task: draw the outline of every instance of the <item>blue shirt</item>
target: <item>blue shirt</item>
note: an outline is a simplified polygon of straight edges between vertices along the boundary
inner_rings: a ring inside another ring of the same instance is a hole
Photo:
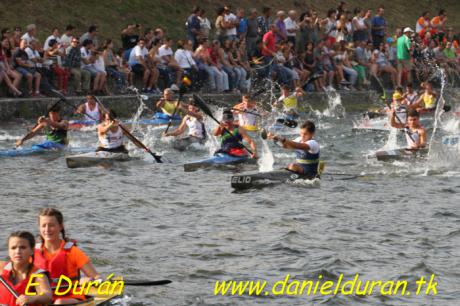
[[[194,37],[198,34],[193,33],[192,29],[199,31],[201,27],[200,24],[199,18],[196,15],[192,14],[187,19],[186,26],[187,24],[187,33],[189,37]]]
[[[248,28],[248,22],[246,18],[242,18],[241,20],[240,18],[240,21],[238,29],[237,28],[238,34],[246,33]]]
[[[372,27],[381,27],[386,25],[385,19],[383,17],[375,15],[372,19],[371,23],[372,25]],[[379,29],[381,30],[372,30],[373,35],[382,36],[384,36],[384,29]]]

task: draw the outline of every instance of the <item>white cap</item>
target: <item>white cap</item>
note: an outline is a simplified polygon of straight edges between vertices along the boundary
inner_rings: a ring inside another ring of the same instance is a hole
[[[403,32],[403,33],[410,32],[414,32],[410,27],[406,27]]]

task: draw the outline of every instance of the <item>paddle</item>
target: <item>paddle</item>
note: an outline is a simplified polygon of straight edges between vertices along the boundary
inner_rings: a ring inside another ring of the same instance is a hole
[[[179,91],[179,98],[175,106],[173,113],[170,117],[168,124],[164,132],[166,134],[168,131],[173,121],[174,116],[175,116],[182,99],[183,96],[186,90],[185,86],[181,85]]]
[[[162,163],[161,156],[158,155],[154,153],[139,140],[134,136],[121,124],[119,124],[120,127],[127,137],[137,146],[142,148],[147,152],[154,158],[157,163]],[[109,114],[111,120],[114,120],[110,114],[104,106],[96,96],[94,96],[94,97],[96,101],[103,111]]]
[[[138,88],[137,88],[133,86],[129,86],[127,89],[135,93],[137,98],[144,107],[148,109],[149,112],[155,113],[155,111],[153,110],[143,102],[147,100],[148,100],[148,96],[140,94]]]
[[[275,120],[277,121],[276,122],[284,125],[290,128],[296,128],[298,124],[297,121],[291,119],[279,118]]]
[[[14,290],[3,277],[3,276],[0,275],[0,281],[5,287],[15,298],[16,299],[20,298],[19,297],[18,293]],[[23,306],[28,306],[26,305],[25,305]]]
[[[124,285],[129,286],[155,286],[164,285],[172,283],[172,281],[170,280],[155,280],[157,281],[151,280],[115,280],[110,282],[113,283],[119,281],[123,281]],[[67,285],[62,285],[64,286],[59,286],[59,288],[68,288],[71,286]],[[56,286],[55,286],[51,288],[54,290],[58,287]]]
[[[214,117],[212,112],[200,96],[193,94],[193,97],[194,101],[201,110],[212,119],[221,126],[223,130],[229,134],[235,139],[237,138],[232,134],[229,130],[222,126],[221,122]],[[243,142],[238,141],[243,147],[245,149],[251,154],[253,154],[253,152],[242,143]]]

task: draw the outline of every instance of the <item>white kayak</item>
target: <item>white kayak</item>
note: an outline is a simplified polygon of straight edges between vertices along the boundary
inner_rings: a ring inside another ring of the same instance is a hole
[[[69,156],[66,157],[66,163],[69,168],[89,167],[99,165],[105,166],[109,166],[116,162],[126,161],[131,159],[129,155],[125,153],[120,152],[116,153],[104,151],[99,151],[97,152],[92,152],[81,154]]]

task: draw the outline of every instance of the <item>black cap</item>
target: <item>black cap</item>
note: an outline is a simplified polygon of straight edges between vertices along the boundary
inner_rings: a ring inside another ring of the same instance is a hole
[[[234,118],[232,110],[228,109],[224,110],[223,113],[222,120],[224,121],[228,121],[232,120],[232,122]]]

